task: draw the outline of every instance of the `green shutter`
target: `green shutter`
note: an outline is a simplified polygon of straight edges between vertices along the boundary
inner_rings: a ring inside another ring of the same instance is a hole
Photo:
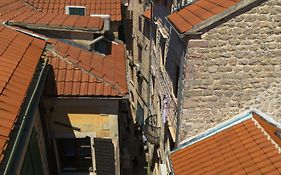
[[[137,106],[137,111],[136,122],[141,126],[143,126],[144,122],[144,111],[141,105],[138,103]]]

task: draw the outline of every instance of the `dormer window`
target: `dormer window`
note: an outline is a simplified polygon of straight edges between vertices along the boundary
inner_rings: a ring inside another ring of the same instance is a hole
[[[85,16],[86,14],[86,8],[83,6],[66,6],[65,9],[65,13],[69,15],[74,15]]]

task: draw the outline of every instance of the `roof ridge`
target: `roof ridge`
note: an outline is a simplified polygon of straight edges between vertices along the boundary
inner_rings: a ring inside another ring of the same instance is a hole
[[[281,148],[280,147],[272,138],[265,130],[253,116],[251,119],[257,127],[259,129],[260,129],[263,134],[267,137],[267,141],[268,140],[275,146],[279,153],[281,153]]]

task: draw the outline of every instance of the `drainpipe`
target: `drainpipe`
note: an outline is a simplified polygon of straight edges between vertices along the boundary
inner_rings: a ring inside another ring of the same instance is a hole
[[[31,95],[28,103],[25,109],[20,127],[14,143],[6,165],[4,171],[3,175],[9,175],[14,173],[11,173],[18,170],[14,167],[15,162],[20,160],[17,154],[23,145],[21,145],[22,140],[25,140],[24,143],[28,140],[29,141],[30,136],[32,132],[32,128],[27,127],[30,122],[34,121],[34,117],[35,107],[37,107],[39,102],[41,93],[43,89],[44,83],[47,76],[44,71],[48,71],[47,61],[46,61],[38,77],[38,81],[36,83],[34,88],[29,90],[34,90]],[[28,117],[32,117],[32,118],[28,118]],[[23,132],[28,132],[26,133]],[[27,136],[25,137],[22,136]]]

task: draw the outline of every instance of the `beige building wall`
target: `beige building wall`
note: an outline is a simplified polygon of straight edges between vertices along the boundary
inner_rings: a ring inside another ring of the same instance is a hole
[[[184,111],[182,122],[181,138],[184,139],[197,134],[251,107],[255,107],[281,121],[281,71],[281,15],[280,11],[281,7],[281,0],[269,0],[238,16],[233,18],[202,35],[202,41],[189,41],[186,80],[185,88]]]
[[[104,138],[111,139],[114,146],[115,166],[115,174],[120,174],[120,160],[119,150],[118,109],[118,104],[119,100],[102,99],[80,98],[50,98],[45,100],[45,104],[51,111],[46,117],[50,134],[52,135],[53,139],[58,138],[83,138],[87,136],[91,138],[93,144],[94,138]],[[95,155],[93,147],[92,154],[93,159],[94,169],[96,169],[95,160]]]

